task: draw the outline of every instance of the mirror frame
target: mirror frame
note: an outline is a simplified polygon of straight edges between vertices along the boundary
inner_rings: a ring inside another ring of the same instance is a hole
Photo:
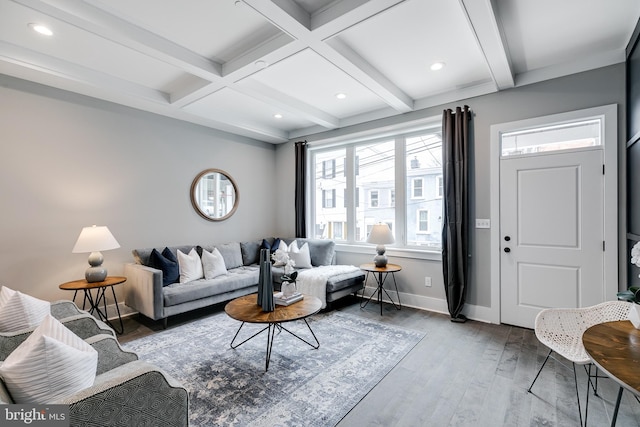
[[[191,185],[190,194],[191,203],[196,212],[203,218],[209,221],[222,221],[227,219],[234,214],[237,209],[239,202],[239,194],[238,187],[234,179],[226,172],[220,169],[214,168],[207,169],[198,174],[194,179]],[[196,200],[195,193],[197,186],[203,177],[209,174],[212,174],[217,173],[224,175],[229,180],[233,187],[235,195],[233,206],[227,214],[221,217],[217,218],[209,216],[199,205]]]

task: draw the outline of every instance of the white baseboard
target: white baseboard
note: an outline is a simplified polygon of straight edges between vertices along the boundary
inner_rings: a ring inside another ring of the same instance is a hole
[[[123,302],[118,302],[118,306],[121,318],[123,318],[139,313],[131,307],[126,306]],[[109,321],[113,321],[118,319],[118,312],[116,308],[115,304],[107,304],[107,317]]]
[[[400,300],[402,305],[408,307],[445,314],[449,314],[446,300],[437,298],[428,297],[400,292]],[[468,319],[489,323],[493,323],[491,309],[488,307],[465,304],[463,312]],[[139,313],[133,308],[126,306],[122,301],[118,305],[122,319],[123,318]],[[108,320],[112,321],[118,318],[117,311],[114,303],[107,305]],[[386,289],[396,303],[398,300],[398,295],[393,291]],[[371,295],[377,288],[368,286],[366,289],[366,295]],[[383,301],[389,303],[388,299],[383,293]]]
[[[422,296],[418,295],[399,292],[400,296],[400,301],[403,306],[449,315],[448,306],[446,300],[442,299]],[[492,323],[492,314],[490,308],[476,305],[464,304],[463,314],[469,319],[488,323]],[[398,302],[398,297],[397,292],[385,289],[394,301]],[[366,286],[366,295],[371,295],[376,289],[376,287]],[[382,301],[389,302],[384,293]]]

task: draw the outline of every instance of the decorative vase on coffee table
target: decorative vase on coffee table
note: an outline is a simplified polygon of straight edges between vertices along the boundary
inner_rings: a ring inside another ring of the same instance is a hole
[[[269,249],[262,249],[260,255],[260,268],[258,288],[258,293],[257,304],[261,306],[263,311],[268,312],[274,311],[275,306],[273,296],[273,283],[271,267],[271,263],[269,259]]]

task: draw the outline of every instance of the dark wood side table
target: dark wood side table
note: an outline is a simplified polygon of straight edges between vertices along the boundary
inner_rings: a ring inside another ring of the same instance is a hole
[[[587,353],[597,367],[620,385],[612,420],[611,426],[615,426],[622,395],[624,388],[637,396],[640,396],[640,340],[640,332],[628,320],[603,323],[592,326],[585,331],[582,338],[583,344]]]
[[[89,283],[84,279],[67,282],[58,286],[63,290],[74,290],[74,294],[73,301],[75,301],[78,291],[83,291],[84,295],[82,309],[85,310],[88,301],[89,307],[89,313],[93,315],[95,311],[98,318],[106,323],[114,329],[119,334],[124,333],[124,327],[115,292],[114,287],[115,286],[126,282],[127,278],[122,276],[109,276],[103,281]],[[107,319],[106,299],[105,292],[107,288],[111,288],[117,312],[120,325],[120,331]],[[91,293],[92,289],[97,291],[95,297]],[[104,311],[99,307],[102,300]]]
[[[232,318],[241,321],[242,323],[229,345],[234,349],[267,330],[267,347],[266,354],[265,371],[268,371],[273,342],[276,329],[285,331],[307,344],[313,348],[318,349],[320,345],[318,340],[306,319],[308,317],[320,311],[322,304],[321,300],[314,296],[304,295],[304,299],[288,306],[284,306],[276,305],[274,311],[270,312],[264,312],[261,306],[257,306],[257,294],[252,294],[234,299],[225,306],[225,312]],[[307,326],[316,344],[311,343],[285,328],[282,323],[293,321],[302,319]],[[267,324],[268,325],[248,338],[237,344],[234,344],[237,337],[245,323]]]
[[[377,300],[380,306],[380,313],[382,316],[382,294],[383,292],[388,296],[389,300],[397,310],[401,310],[401,305],[400,298],[394,273],[402,270],[401,266],[394,264],[388,264],[384,267],[376,267],[374,263],[361,264],[359,268],[367,273],[364,286],[362,292],[361,308],[364,308],[370,302],[374,295],[377,295]],[[398,306],[396,304],[383,286],[386,279],[389,274],[392,276],[398,299]],[[363,304],[363,300],[365,299],[365,294],[366,284],[370,273],[373,273],[374,278],[376,279],[377,285],[376,289]]]

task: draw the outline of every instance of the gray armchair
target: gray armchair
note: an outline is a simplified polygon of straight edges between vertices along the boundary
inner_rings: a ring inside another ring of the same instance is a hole
[[[98,363],[95,382],[92,386],[62,400],[47,402],[49,404],[69,404],[70,426],[108,426],[125,425],[148,426],[188,426],[188,394],[185,388],[166,373],[151,364],[139,360],[135,353],[124,351],[115,337],[113,330],[87,313],[78,310],[74,303],[68,301],[52,303],[51,311],[53,316],[92,346],[98,353]],[[29,336],[32,330],[0,334],[0,360],[4,360],[15,348]],[[2,380],[0,378],[0,404],[9,404],[14,403]]]

